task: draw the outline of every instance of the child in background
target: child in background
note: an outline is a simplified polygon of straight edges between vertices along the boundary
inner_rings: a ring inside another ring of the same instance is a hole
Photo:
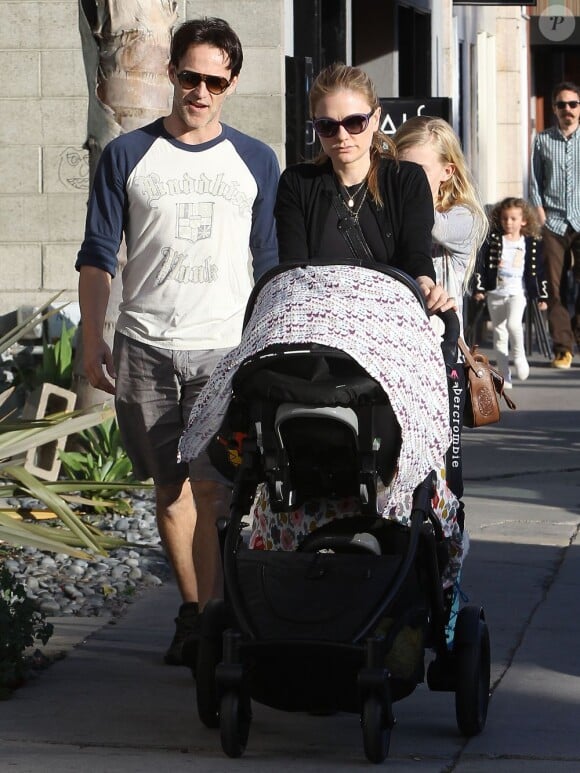
[[[493,340],[497,365],[505,380],[505,387],[511,389],[510,348],[516,375],[522,381],[529,377],[529,365],[525,355],[523,317],[528,298],[537,303],[541,311],[546,309],[547,289],[543,274],[542,245],[540,239],[541,229],[534,208],[522,198],[508,197],[497,204],[491,212],[491,233],[482,250],[475,275],[474,300],[486,299],[493,330]]]
[[[471,178],[458,138],[451,125],[443,119],[429,116],[415,116],[404,122],[393,137],[399,158],[419,164],[425,171],[432,192],[435,214],[435,221],[432,233],[432,254],[437,282],[442,284],[450,296],[455,298],[461,326],[463,326],[463,298],[475,267],[476,257],[488,231],[488,221]]]

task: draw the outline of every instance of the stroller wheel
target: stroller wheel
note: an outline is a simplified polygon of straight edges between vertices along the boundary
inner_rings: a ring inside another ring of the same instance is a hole
[[[251,721],[250,697],[244,697],[234,690],[230,690],[222,696],[220,707],[220,730],[222,747],[225,754],[232,758],[240,757],[245,750],[248,738]]]
[[[375,695],[370,695],[365,700],[361,717],[365,755],[370,762],[377,763],[382,763],[388,755],[390,745],[391,731],[388,721],[389,714],[380,698]]]
[[[474,606],[468,606],[460,610],[456,626],[453,653],[456,671],[456,691],[455,695],[456,717],[459,730],[463,736],[469,737],[479,734],[485,726],[489,699],[490,677],[490,643],[488,627],[479,608]]]

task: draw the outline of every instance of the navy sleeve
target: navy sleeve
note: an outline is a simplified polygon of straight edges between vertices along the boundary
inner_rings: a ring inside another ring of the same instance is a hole
[[[142,129],[127,133],[111,141],[103,150],[96,169],[88,205],[84,239],[78,254],[75,267],[78,271],[82,265],[94,266],[103,270],[114,276],[117,269],[117,255],[123,235],[126,211],[126,182],[130,173],[158,136],[158,122]]]
[[[264,143],[228,127],[228,134],[240,155],[252,173],[256,181],[258,192],[253,205],[252,224],[250,235],[250,248],[253,259],[253,273],[255,282],[269,269],[278,264],[278,248],[276,236],[274,216],[274,206],[280,170],[277,158],[273,150]]]

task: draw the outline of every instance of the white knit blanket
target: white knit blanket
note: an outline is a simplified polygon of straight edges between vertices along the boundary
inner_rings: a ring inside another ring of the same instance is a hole
[[[231,381],[236,371],[245,360],[273,344],[315,343],[338,348],[352,357],[380,384],[388,396],[401,429],[402,443],[398,469],[384,512],[389,511],[403,497],[411,493],[430,471],[438,469],[451,440],[446,372],[438,336],[411,290],[398,280],[372,269],[354,266],[313,266],[307,265],[276,274],[260,291],[239,345],[220,360],[192,409],[188,425],[179,443],[179,460],[187,461],[199,455],[219,428],[231,399]]]

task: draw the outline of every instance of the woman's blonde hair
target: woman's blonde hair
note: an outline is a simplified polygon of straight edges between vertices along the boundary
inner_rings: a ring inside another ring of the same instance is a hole
[[[346,90],[354,92],[362,96],[368,103],[372,112],[381,107],[374,83],[362,69],[346,65],[340,62],[336,62],[322,70],[314,81],[309,94],[309,105],[311,118],[322,117],[316,115],[316,106],[323,97],[341,90]],[[378,174],[381,158],[395,158],[395,147],[392,139],[380,130],[374,132],[370,149],[370,167],[368,175],[368,189],[372,198],[379,207],[383,205],[378,183]],[[322,151],[313,162],[320,164],[327,161],[328,156]]]
[[[491,211],[490,218],[491,228],[496,231],[502,232],[502,228],[500,220],[502,212],[507,209],[514,208],[522,209],[522,217],[525,222],[521,229],[524,236],[532,237],[537,239],[541,238],[541,227],[536,210],[529,202],[522,198],[516,197],[506,197],[495,205]]]
[[[441,163],[453,165],[453,171],[449,179],[440,184],[435,205],[436,211],[445,212],[457,205],[463,205],[473,213],[474,224],[471,235],[472,247],[465,273],[464,287],[466,287],[474,270],[477,254],[486,237],[488,230],[488,220],[468,168],[458,137],[450,124],[442,118],[427,116],[415,116],[404,122],[393,137],[398,157],[405,151],[414,147],[430,144],[437,154]]]

